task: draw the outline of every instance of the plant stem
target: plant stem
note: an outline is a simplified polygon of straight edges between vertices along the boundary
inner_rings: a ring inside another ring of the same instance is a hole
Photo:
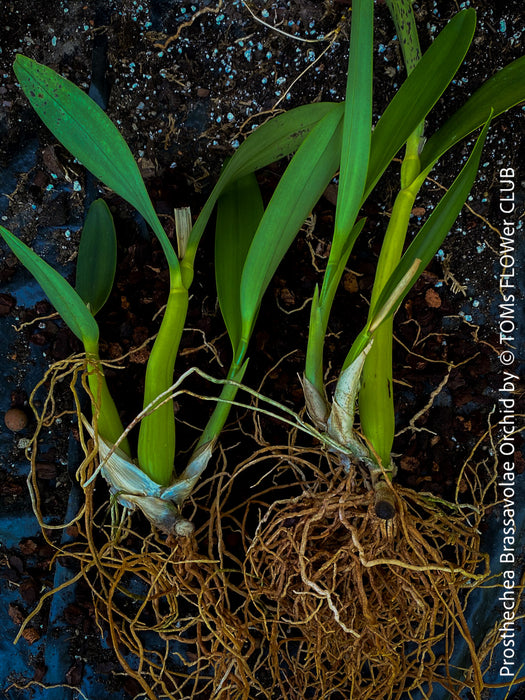
[[[389,317],[374,333],[374,342],[365,362],[359,398],[359,410],[362,432],[369,441],[385,469],[389,469],[395,429],[395,417],[393,395],[392,359],[393,317]],[[419,187],[415,181],[420,172],[419,150],[425,123],[421,123],[408,138],[401,170],[401,189],[396,198],[378,262],[371,300],[372,308],[401,257],[408,229],[410,215]],[[421,57],[421,52],[412,7],[411,0],[386,0],[396,27],[408,75],[414,69]]]
[[[325,423],[329,413],[329,409],[324,386],[323,357],[324,340],[326,333],[331,303],[334,295],[323,305],[319,298],[319,290],[316,289],[311,307],[305,366],[305,376],[316,392],[320,406],[315,411],[309,406],[309,413],[315,412],[311,419],[321,424]],[[327,275],[322,282],[324,287]]]
[[[359,399],[359,410],[362,432],[371,443],[385,468],[389,467],[395,428],[392,375],[392,352],[393,318],[389,317],[374,333],[374,342],[365,362]],[[408,227],[410,215],[417,192],[417,188],[400,190],[396,198],[378,262],[372,294],[371,305],[375,302],[400,259],[402,253]]]
[[[321,402],[326,402],[326,417],[317,416],[321,423],[325,421],[328,416],[329,408],[324,385],[323,357],[324,343],[330,314],[337,289],[352,246],[348,246],[348,254],[345,250],[338,261],[329,261],[323,280],[321,292],[317,288],[312,301],[305,366],[305,377],[315,389]],[[363,226],[358,226],[360,231]]]
[[[223,428],[231,409],[231,404],[235,399],[238,390],[237,386],[225,383],[223,386],[215,407],[200,437],[196,447],[195,452],[208,443],[215,442]],[[242,357],[239,362],[232,361],[227,377],[227,381],[242,382],[247,365],[247,361],[242,364]]]
[[[97,342],[90,342],[84,341],[85,349],[87,357],[88,383],[93,399],[93,414],[97,416],[97,428],[100,435],[107,441],[113,444],[122,434],[124,430],[116,407],[108,387],[100,361]],[[124,438],[119,446],[131,458],[131,451],[128,441]]]
[[[412,8],[412,0],[387,0],[387,4],[395,25],[399,38],[404,61],[408,76],[412,72],[421,58],[421,53],[415,20]],[[407,141],[405,155],[401,169],[401,187],[405,188],[416,178],[420,171],[419,160],[419,154],[424,128],[424,122],[422,122],[411,135]]]
[[[153,401],[172,384],[175,361],[185,322],[188,304],[188,290],[182,286],[179,278],[174,285],[172,276],[172,285],[163,319],[147,365],[143,405],[145,407]],[[162,485],[169,485],[172,477],[175,457],[175,425],[172,399],[142,419],[140,428],[138,444],[138,458],[141,469],[152,479]]]

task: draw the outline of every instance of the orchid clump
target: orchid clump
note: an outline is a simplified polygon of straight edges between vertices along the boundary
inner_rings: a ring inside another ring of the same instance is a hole
[[[422,56],[410,0],[389,0],[388,4],[399,34],[408,74],[376,124],[372,125],[373,70],[373,0],[359,0],[352,5],[352,22],[345,102],[333,105],[306,137],[288,165],[262,217],[249,250],[241,280],[242,333],[248,337],[260,296],[254,291],[275,272],[277,265],[318,199],[338,172],[339,179],[333,238],[321,288],[314,289],[308,333],[308,345],[302,381],[306,405],[314,426],[339,446],[340,461],[347,467],[356,462],[366,467],[376,496],[376,513],[387,520],[395,514],[393,494],[389,484],[397,470],[391,456],[395,425],[392,368],[392,319],[397,309],[440,247],[459,214],[475,181],[483,146],[492,120],[525,99],[525,58],[519,58],[497,72],[472,95],[434,134],[424,134],[425,119],[456,75],[473,39],[477,15],[472,8],[456,13]],[[366,220],[358,214],[382,175],[403,146],[406,151],[401,165],[400,185],[381,250],[366,323],[353,342],[342,365],[332,399],[328,397],[325,385],[323,353],[331,309],[344,270],[357,238],[366,233]],[[410,217],[415,200],[434,166],[452,147],[480,128],[479,134],[469,156],[458,175],[408,246]],[[358,408],[361,429],[355,428]]]
[[[121,134],[101,108],[79,88],[47,67],[19,54],[13,66],[20,85],[40,118],[57,138],[94,176],[137,209],[147,222],[160,243],[169,272],[170,289],[159,330],[147,363],[143,404],[139,429],[137,454],[133,456],[120,416],[108,387],[99,355],[99,328],[95,318],[111,292],[115,277],[116,239],[111,213],[102,200],[92,203],[82,234],[77,265],[77,283],[75,288],[9,230],[0,226],[0,235],[22,263],[35,277],[61,317],[82,343],[85,351],[88,385],[93,407],[93,421],[82,421],[99,446],[102,461],[101,470],[117,500],[126,508],[140,509],[155,526],[168,533],[187,533],[191,530],[179,511],[208,463],[246,368],[248,346],[261,300],[272,274],[257,278],[258,260],[247,261],[248,251],[264,210],[255,171],[297,150],[304,139],[335,106],[330,104],[309,105],[282,115],[261,127],[241,146],[227,164],[194,225],[188,208],[175,211],[177,247],[176,251],[156,213],[135,160]],[[173,391],[175,363],[185,322],[197,248],[218,201],[215,251],[218,298],[232,345],[232,359],[222,393],[185,467],[175,466],[176,444]],[[247,299],[240,285],[242,273],[256,278],[249,292],[250,310],[242,308]]]
[[[347,466],[353,459],[367,467],[375,493],[377,514],[389,519],[394,513],[389,483],[396,470],[391,458],[394,424],[391,359],[392,317],[450,230],[474,183],[486,134],[492,119],[525,98],[524,59],[519,59],[494,74],[435,134],[423,136],[425,119],[456,74],[472,41],[476,19],[474,9],[460,11],[439,34],[426,53],[421,56],[410,2],[402,0],[388,2],[400,36],[409,74],[372,130],[373,1],[359,0],[353,6],[346,97],[343,103],[317,103],[295,108],[268,121],[251,134],[228,161],[194,225],[187,210],[176,212],[177,251],[172,245],[154,209],[133,156],[115,125],[84,92],[49,68],[21,55],[15,60],[15,71],[21,86],[40,118],[58,139],[89,171],[138,210],[159,240],[169,272],[170,289],[161,324],[147,364],[137,454],[132,456],[118,413],[107,386],[98,354],[98,327],[94,317],[113,285],[114,267],[100,265],[101,258],[113,259],[115,244],[109,212],[102,202],[92,206],[97,225],[86,224],[79,256],[76,291],[5,228],[0,234],[35,276],[67,324],[84,344],[91,393],[97,419],[96,434],[108,448],[105,467],[107,478],[116,459],[129,465],[131,483],[112,488],[123,504],[143,504],[142,497],[157,497],[163,529],[171,530],[180,517],[179,510],[208,463],[246,369],[248,347],[264,293],[282,259],[313,207],[336,173],[340,174],[333,238],[323,283],[313,294],[303,384],[306,406],[314,425]],[[197,248],[217,204],[215,260],[218,299],[233,350],[230,368],[214,410],[185,467],[177,466],[172,390],[176,358],[185,322]],[[407,146],[401,170],[401,184],[383,244],[366,324],[357,336],[344,361],[333,397],[329,400],[324,384],[323,346],[335,293],[357,237],[367,228],[359,210],[386,169],[402,147]],[[481,127],[469,158],[444,196],[405,251],[411,208],[432,167],[454,145]],[[267,206],[263,206],[255,172],[278,159],[293,155]],[[361,431],[354,425],[358,402]]]

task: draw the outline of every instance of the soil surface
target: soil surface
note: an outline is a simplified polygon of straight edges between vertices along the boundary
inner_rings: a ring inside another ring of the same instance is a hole
[[[156,0],[105,2],[5,2],[0,17],[4,35],[0,57],[0,217],[3,224],[72,280],[80,230],[88,202],[103,195],[115,218],[119,247],[116,287],[100,318],[103,358],[117,359],[155,334],[169,285],[161,249],[135,211],[86,173],[37,119],[18,87],[11,66],[18,52],[45,63],[90,92],[119,127],[139,163],[155,208],[173,237],[173,207],[190,206],[195,217],[216,180],[223,161],[255,126],[279,111],[316,100],[340,101],[345,88],[350,4],[344,0],[323,2],[259,0],[246,4],[236,0],[187,3]],[[499,208],[499,169],[515,169],[516,224],[521,232],[523,210],[524,114],[520,106],[496,120],[487,141],[477,182],[451,234],[396,316],[394,354],[397,434],[395,446],[401,484],[453,499],[459,470],[476,448],[477,459],[494,460],[490,439],[479,442],[497,419],[493,414],[501,384],[497,250],[504,217]],[[51,362],[81,350],[79,344],[53,311],[39,288],[3,244],[0,249],[0,319],[2,339],[1,416],[14,407],[27,413],[28,425],[14,432],[0,425],[1,615],[3,623],[0,647],[12,666],[1,677],[6,698],[29,698],[23,683],[61,683],[81,690],[90,698],[133,698],[140,692],[131,679],[126,680],[109,645],[101,641],[87,591],[78,586],[58,616],[47,605],[16,647],[11,646],[21,621],[63,573],[50,566],[53,553],[41,536],[25,485],[28,468],[23,452],[35,424],[28,410],[28,396]],[[298,374],[303,370],[311,295],[321,281],[329,250],[337,184],[334,180],[283,261],[264,300],[252,345],[245,383],[257,387],[265,376],[264,393],[298,412],[303,406]],[[364,323],[378,253],[398,185],[399,165],[394,163],[365,206],[366,228],[350,259],[334,305],[325,354],[328,378],[334,380],[356,333]],[[429,134],[490,75],[523,53],[523,4],[515,0],[496,7],[490,2],[460,3],[477,9],[478,25],[473,45],[455,80],[428,119]],[[196,365],[219,377],[226,373],[230,350],[216,301],[213,268],[213,227],[202,240],[177,372]],[[37,464],[45,522],[62,523],[75,503],[72,420],[66,415],[58,429],[44,433]],[[375,36],[374,120],[378,117],[405,76],[386,4],[378,3]],[[129,363],[107,373],[125,424],[140,410],[147,349],[132,355]],[[411,232],[416,232],[453,178],[470,145],[462,144],[439,163],[414,209]],[[458,9],[458,2],[427,2],[414,4],[423,50]],[[202,406],[189,397],[176,406],[182,457],[205,423]],[[265,199],[269,198],[283,168],[282,162],[258,174]],[[285,442],[284,428],[268,419],[265,438]],[[241,460],[256,445],[250,437],[230,454]],[[51,651],[58,637],[68,663],[56,664]],[[224,432],[223,444],[232,450],[240,438],[236,430]],[[524,468],[519,435],[515,455],[519,474]],[[239,415],[247,433],[253,432],[251,417]],[[523,236],[518,236],[517,259],[524,260]],[[195,380],[192,388],[211,393],[209,386]],[[65,387],[60,406],[71,406]]]

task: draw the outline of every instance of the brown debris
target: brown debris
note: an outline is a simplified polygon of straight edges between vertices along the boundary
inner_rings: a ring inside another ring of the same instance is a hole
[[[435,290],[431,288],[426,291],[425,296],[425,300],[428,306],[432,308],[440,308],[442,303],[441,299],[439,295]]]

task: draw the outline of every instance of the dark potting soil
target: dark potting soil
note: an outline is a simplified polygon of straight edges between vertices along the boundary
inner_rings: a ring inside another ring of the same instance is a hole
[[[160,325],[155,315],[166,301],[168,280],[161,249],[132,209],[90,177],[39,122],[17,86],[11,65],[18,51],[49,65],[88,91],[118,125],[137,159],[157,211],[173,237],[173,207],[190,205],[195,216],[217,178],[222,162],[252,129],[273,113],[315,100],[340,101],[345,87],[349,3],[345,2],[260,2],[250,4],[261,24],[239,0],[195,4],[157,0],[83,3],[24,1],[4,4],[0,14],[4,29],[0,59],[0,221],[73,281],[78,238],[88,202],[103,195],[114,214],[120,246],[116,288],[100,317],[103,357],[112,360],[141,345]],[[517,214],[523,215],[524,117],[520,107],[497,119],[488,137],[477,182],[454,230],[397,314],[394,353],[398,436],[395,443],[400,483],[452,499],[459,470],[487,430],[501,383],[497,250],[503,219],[499,206],[499,170],[515,169]],[[29,415],[28,426],[15,433],[0,425],[0,490],[2,621],[0,643],[3,657],[2,686],[7,698],[25,698],[30,691],[12,687],[31,680],[79,687],[90,699],[134,697],[139,691],[131,679],[124,679],[110,647],[101,642],[87,591],[78,585],[58,613],[47,605],[16,648],[11,643],[24,616],[67,570],[49,569],[53,552],[40,536],[25,483],[28,467],[22,451],[35,424]],[[277,272],[263,303],[252,345],[246,383],[256,387],[267,373],[263,393],[297,411],[303,406],[298,375],[303,369],[311,297],[328,257],[337,183],[330,186]],[[79,344],[53,312],[40,289],[3,245],[0,261],[0,307],[2,374],[1,410],[27,409],[27,397],[50,363],[80,350]],[[335,378],[351,342],[364,322],[377,256],[398,184],[398,165],[393,165],[364,208],[367,227],[348,264],[330,322],[325,358],[330,380]],[[496,8],[489,2],[461,3],[478,11],[478,29],[464,65],[428,120],[428,134],[496,70],[522,54],[522,6],[517,0]],[[195,365],[222,377],[229,362],[229,346],[216,302],[213,267],[213,233],[210,226],[199,251],[188,319],[177,372]],[[71,463],[71,420],[65,415],[60,426],[44,434],[37,465],[43,512],[47,523],[62,523],[75,503]],[[375,120],[405,76],[386,5],[378,3],[375,37]],[[140,410],[147,350],[141,350],[121,369],[108,370],[108,381],[127,422]],[[423,50],[458,8],[456,2],[421,2],[414,6]],[[181,451],[188,449],[204,422],[205,405],[186,397],[176,404]],[[449,186],[470,146],[462,144],[431,173],[438,183]],[[413,212],[414,233],[440,197],[438,185],[430,181]],[[269,198],[284,165],[276,164],[258,174],[265,199]],[[266,437],[282,443],[287,437],[276,421],[265,420]],[[231,455],[242,460],[256,444],[248,437]],[[489,439],[475,452],[478,460],[494,461]],[[223,443],[230,447],[239,441],[238,431],[224,432]],[[519,435],[515,455],[518,474],[524,470]],[[205,382],[193,378],[187,386],[212,394]],[[342,31],[333,43],[322,38],[339,26]],[[523,259],[523,238],[517,237],[516,259]],[[70,407],[68,392],[64,389],[59,406]],[[60,663],[53,656],[53,647],[65,651]],[[242,424],[251,433],[251,416],[245,415]],[[516,382],[516,398],[524,389]]]

